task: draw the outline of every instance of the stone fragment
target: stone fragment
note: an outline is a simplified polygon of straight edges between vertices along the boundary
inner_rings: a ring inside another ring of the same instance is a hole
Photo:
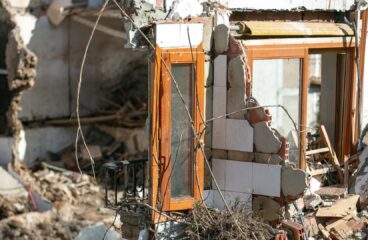
[[[255,158],[255,162],[260,163],[266,164],[279,165],[283,161],[281,157],[277,154],[258,153],[254,153]]]
[[[255,148],[257,152],[266,153],[278,153],[281,147],[281,142],[279,138],[278,137],[278,133],[275,132],[272,128],[267,125],[267,122],[260,122],[256,124],[254,124],[254,130],[253,135],[254,133],[254,140]]]
[[[214,44],[216,53],[220,54],[223,53],[228,50],[229,42],[229,35],[230,31],[228,26],[224,24],[221,24],[215,27],[214,35],[214,39],[215,43]]]
[[[292,198],[298,197],[299,195],[303,194],[308,185],[307,182],[307,173],[300,169],[291,168],[291,167],[286,166],[282,168],[281,183],[281,189],[284,196]]]

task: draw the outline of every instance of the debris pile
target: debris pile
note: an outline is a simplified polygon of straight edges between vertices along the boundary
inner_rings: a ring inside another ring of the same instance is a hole
[[[368,219],[366,190],[368,184],[363,174],[368,155],[368,148],[359,154],[359,165],[352,175],[347,172],[343,172],[338,162],[334,162],[335,151],[328,144],[327,139],[327,147],[307,150],[307,154],[312,152],[314,156],[308,159],[309,171],[313,176],[309,176],[309,183],[307,188],[302,197],[296,199],[293,203],[289,203],[287,209],[288,216],[286,221],[294,222],[294,226],[289,227],[288,235],[296,237],[298,227],[302,230],[299,235],[313,239],[334,239],[338,240],[349,239],[367,239],[368,229]],[[348,175],[351,178],[349,182],[342,182]],[[323,171],[318,169],[329,169],[333,167],[334,171]],[[349,165],[349,159],[345,162]],[[350,170],[354,170],[350,164]],[[329,154],[320,154],[324,152]],[[338,175],[341,170],[341,176]]]
[[[104,204],[104,192],[92,177],[82,174],[65,170],[61,171],[57,171],[51,170],[46,167],[39,168],[39,170],[32,172],[23,168],[8,172],[2,168],[0,172],[2,177],[8,184],[8,186],[2,185],[0,192],[0,239],[44,239],[46,235],[48,239],[75,239],[83,228],[102,222],[106,227],[112,224],[114,216],[114,212],[110,210],[103,208]],[[113,228],[120,228],[118,220]],[[114,230],[111,234],[117,234]],[[102,240],[103,232],[100,239]]]

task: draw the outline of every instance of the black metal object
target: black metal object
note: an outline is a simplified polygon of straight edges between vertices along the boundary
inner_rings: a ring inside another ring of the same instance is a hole
[[[103,167],[102,167],[105,180],[105,207],[113,209],[117,209],[122,207],[125,205],[135,204],[140,202],[141,204],[146,198],[146,192],[147,188],[146,179],[146,165],[149,158],[140,158],[142,159],[127,160],[115,162],[110,162],[103,164]],[[110,201],[109,196],[109,190],[113,189],[114,193],[114,198],[113,202]],[[118,192],[122,191],[122,195],[120,199],[118,199]]]

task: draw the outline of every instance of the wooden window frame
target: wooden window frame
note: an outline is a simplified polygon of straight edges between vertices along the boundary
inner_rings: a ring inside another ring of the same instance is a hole
[[[312,41],[308,44],[308,39],[303,39],[303,43],[288,43],[287,39],[282,39],[277,45],[277,39],[273,39],[271,45],[269,40],[255,40],[256,44],[246,44],[252,42],[252,40],[242,42],[247,55],[248,63],[251,76],[253,76],[253,60],[276,59],[299,58],[302,62],[302,76],[300,88],[301,93],[300,98],[300,132],[299,136],[300,148],[300,163],[299,167],[304,170],[306,169],[306,136],[307,132],[306,128],[307,120],[308,72],[308,65],[309,53],[334,50],[344,50],[349,54],[350,58],[346,61],[349,61],[344,92],[344,99],[345,99],[343,119],[336,119],[338,124],[344,124],[342,135],[337,136],[342,138],[342,156],[346,156],[355,152],[354,147],[358,141],[356,132],[357,126],[355,106],[356,99],[355,88],[355,56],[355,43],[352,41],[348,42],[341,39],[341,41],[331,41],[327,38],[323,38],[321,42]],[[252,77],[248,80],[246,91],[247,97],[252,95]]]
[[[200,148],[194,147],[193,172],[193,197],[171,198],[171,188],[170,175],[171,171],[167,171],[170,167],[170,160],[166,161],[164,159],[170,159],[171,145],[171,84],[174,84],[168,71],[170,71],[172,64],[195,64],[195,75],[193,91],[193,120],[196,133],[202,132],[204,128],[200,115],[204,116],[204,54],[202,45],[191,49],[187,48],[162,49],[156,45],[154,61],[150,64],[154,64],[153,81],[150,85],[151,86],[150,117],[151,122],[150,141],[150,174],[151,178],[150,185],[150,196],[149,203],[154,209],[166,212],[192,209],[196,201],[201,201],[201,194],[204,190],[204,157]],[[154,223],[168,220],[156,211],[152,211],[152,219]],[[198,141],[195,137],[193,141],[193,146],[198,146]],[[204,138],[203,133],[199,138],[203,142]]]

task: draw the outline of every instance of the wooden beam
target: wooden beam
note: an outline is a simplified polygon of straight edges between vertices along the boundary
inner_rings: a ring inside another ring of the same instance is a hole
[[[333,164],[337,171],[338,176],[340,183],[343,183],[344,179],[344,176],[340,166],[340,164],[335,152],[331,144],[326,130],[323,124],[320,128],[320,133],[321,137],[323,140],[325,145],[329,148],[331,160],[332,161],[331,163]]]
[[[307,151],[306,154],[307,156],[321,153],[329,152],[329,148],[328,147],[324,147],[326,148],[315,149]]]
[[[336,169],[328,168],[330,167],[327,167],[323,168],[317,169],[310,171],[310,175],[313,176],[315,176],[325,174],[331,172],[336,172]]]

